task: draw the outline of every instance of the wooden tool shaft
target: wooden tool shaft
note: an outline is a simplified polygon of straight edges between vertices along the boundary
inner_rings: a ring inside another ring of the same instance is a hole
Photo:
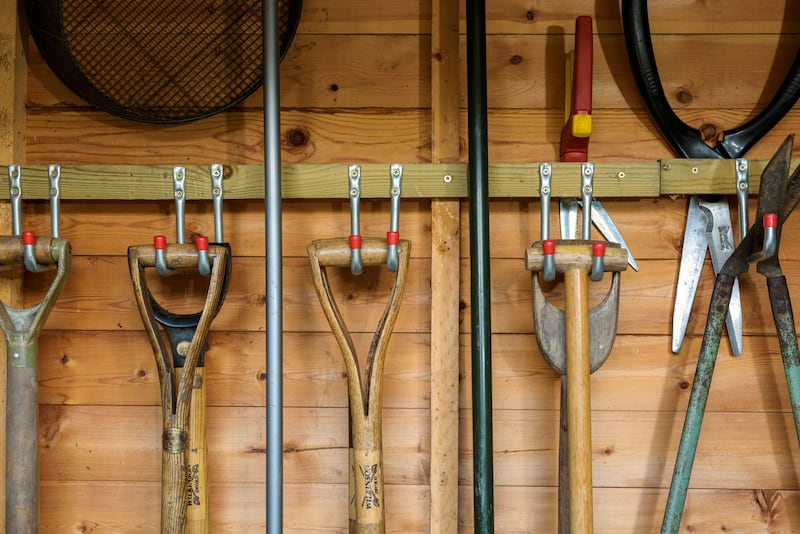
[[[39,523],[38,496],[38,390],[36,368],[26,367],[8,367],[7,392],[6,439],[7,448],[6,463],[6,534],[28,534],[38,532]]]
[[[162,492],[161,515],[161,534],[180,533],[185,532],[187,504],[186,497],[188,484],[186,474],[186,448],[188,437],[188,404],[185,410],[181,409],[179,414],[172,418],[172,424],[165,428],[162,437]]]
[[[593,526],[591,422],[590,389],[588,277],[585,271],[578,269],[565,271],[566,350],[567,360],[566,370],[568,421],[568,466],[570,486],[570,531],[585,534],[591,533]]]
[[[350,525],[351,534],[383,534],[385,530],[384,474],[383,470],[382,453],[381,410],[365,415],[360,408],[351,404],[352,464],[352,497],[356,512],[355,523]]]
[[[189,486],[187,496],[187,534],[210,534],[209,495],[209,483],[207,459],[207,439],[206,392],[204,367],[196,367],[194,376],[190,409],[189,431],[187,457],[187,476]]]

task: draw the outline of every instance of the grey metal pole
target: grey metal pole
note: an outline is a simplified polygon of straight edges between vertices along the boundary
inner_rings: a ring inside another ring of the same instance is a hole
[[[266,455],[267,459],[267,532],[271,534],[281,534],[283,527],[283,473],[282,454],[283,432],[282,409],[283,402],[282,375],[283,348],[282,341],[282,295],[281,176],[278,25],[278,1],[263,1],[264,62],[264,130],[265,188],[266,315],[267,425]]]

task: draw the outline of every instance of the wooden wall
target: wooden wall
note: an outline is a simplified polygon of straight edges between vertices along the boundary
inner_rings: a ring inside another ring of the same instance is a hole
[[[169,202],[71,201],[62,204],[62,236],[70,238],[75,256],[72,277],[40,340],[41,519],[43,532],[156,532],[159,518],[160,406],[155,364],[133,301],[125,256],[128,245],[149,243],[153,234],[174,232],[174,210]],[[656,532],[659,527],[700,343],[712,281],[708,269],[700,287],[682,354],[670,353],[671,313],[686,206],[686,198],[603,199],[639,261],[640,271],[623,273],[617,342],[610,359],[592,378],[596,532]],[[426,0],[361,0],[329,2],[306,0],[298,35],[281,68],[282,152],[285,163],[380,163],[431,162],[431,6]],[[563,54],[571,47],[574,16],[595,16],[594,128],[589,152],[593,161],[650,161],[673,156],[644,110],[628,65],[616,0],[494,0],[488,2],[489,154],[492,163],[554,161],[563,113]],[[723,341],[682,527],[688,532],[800,532],[800,457],[763,279],[751,273],[741,280],[745,323],[744,355],[734,359]],[[312,239],[348,235],[348,205],[341,200],[284,202],[285,532],[344,532],[347,527],[347,399],[341,357],[315,298],[304,249]],[[539,201],[523,198],[491,203],[495,503],[497,532],[555,532],[556,515],[558,379],[538,353],[531,316],[530,278],[521,261],[525,247],[538,238]],[[263,202],[254,198],[225,204],[226,234],[235,254],[231,290],[213,329],[207,360],[208,414],[213,532],[262,532],[265,524],[265,355]],[[775,92],[800,43],[800,9],[791,2],[712,1],[689,3],[670,0],[651,3],[652,27],[665,90],[682,118],[692,125],[727,130],[752,116]],[[259,164],[263,157],[261,94],[223,115],[180,126],[152,126],[123,121],[88,107],[61,85],[29,45],[25,154],[29,164]],[[429,531],[430,463],[431,201],[404,200],[400,232],[413,242],[410,281],[387,359],[384,404],[387,527],[391,533]],[[461,324],[460,412],[458,532],[472,532],[472,460],[469,333],[468,218],[464,203],[461,214]],[[375,270],[357,278],[342,273],[333,279],[359,350],[364,354],[391,282],[387,272]],[[782,253],[793,296],[800,303],[800,222],[792,220],[785,229]],[[748,156],[767,158],[787,134],[800,129],[800,110],[794,109]],[[381,236],[388,226],[388,202],[363,202],[363,234]],[[212,232],[210,206],[190,202],[187,223],[191,233]],[[47,233],[47,205],[28,201],[25,216],[31,229]],[[466,122],[462,23],[461,160],[465,160]],[[161,290],[171,306],[192,306],[194,299],[164,285]],[[30,276],[25,281],[25,304],[35,303],[44,283]]]

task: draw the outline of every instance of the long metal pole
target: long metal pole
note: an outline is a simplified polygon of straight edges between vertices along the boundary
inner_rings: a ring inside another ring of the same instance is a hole
[[[489,245],[487,108],[485,0],[468,0],[466,7],[467,41],[468,137],[469,156],[468,173],[468,183],[470,243],[472,349],[472,386],[474,478],[474,532],[481,534],[494,532],[493,495],[493,463],[491,370],[490,250]]]
[[[278,2],[263,1],[264,65],[264,109],[265,209],[266,299],[267,441],[266,445],[267,467],[267,532],[271,534],[281,534],[283,527],[283,473],[282,454],[283,432],[282,409],[283,401],[282,378],[283,371],[282,316],[282,294],[281,177],[278,17]]]

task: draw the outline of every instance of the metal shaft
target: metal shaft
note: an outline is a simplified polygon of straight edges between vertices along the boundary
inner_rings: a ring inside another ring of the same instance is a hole
[[[266,442],[267,464],[267,532],[271,534],[281,534],[283,529],[283,474],[282,451],[283,431],[282,408],[283,401],[282,378],[283,371],[282,318],[282,242],[280,120],[279,82],[278,9],[278,2],[263,2],[264,56],[264,148],[265,170],[266,293],[267,411],[267,437]]]
[[[703,419],[725,319],[730,301],[733,282],[732,276],[721,273],[718,277],[710,301],[715,304],[709,311],[706,328],[703,339],[689,402],[680,441],[661,530],[662,534],[677,534],[679,528]]]
[[[490,266],[489,243],[487,107],[485,0],[468,0],[466,6],[467,40],[468,128],[469,161],[468,168],[469,183],[468,187],[470,238],[472,385],[474,472],[474,531],[481,534],[494,532],[493,496],[491,360]]]

